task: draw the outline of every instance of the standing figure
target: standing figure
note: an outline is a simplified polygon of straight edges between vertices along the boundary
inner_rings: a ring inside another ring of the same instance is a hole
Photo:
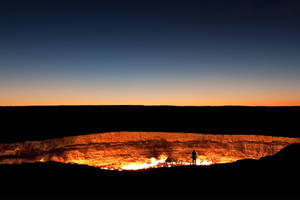
[[[192,161],[193,165],[196,165],[196,162],[197,154],[195,150],[193,150],[192,155]]]

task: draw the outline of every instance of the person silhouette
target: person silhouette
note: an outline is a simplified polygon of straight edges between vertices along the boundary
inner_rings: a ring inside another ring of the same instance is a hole
[[[197,154],[195,150],[193,150],[192,155],[192,164],[196,165],[196,162]]]

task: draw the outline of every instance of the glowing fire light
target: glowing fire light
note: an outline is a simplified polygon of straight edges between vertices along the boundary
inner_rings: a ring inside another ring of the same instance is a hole
[[[192,165],[192,163],[186,162],[166,162],[167,158],[167,156],[165,155],[161,155],[158,159],[154,158],[151,158],[151,161],[150,161],[143,163],[132,163],[128,165],[122,167],[121,170],[137,170],[150,168],[154,168],[167,166],[168,167],[184,165]],[[201,166],[207,166],[212,164],[212,161],[203,160],[199,158],[197,158],[196,163],[196,165]]]
[[[196,165],[202,165],[207,166],[212,164],[212,161],[202,160],[198,158],[196,160]]]
[[[96,167],[107,170],[137,170],[141,169],[165,167],[188,166],[190,165],[203,166],[222,163],[229,163],[244,159],[259,159],[266,156],[271,156],[278,152],[283,148],[290,144],[300,142],[300,138],[291,138],[256,135],[215,135],[195,133],[144,132],[108,132],[85,135],[65,137],[58,139],[53,139],[38,141],[27,141],[18,143],[0,144],[0,164],[14,164],[38,162],[47,162],[52,161],[56,162],[86,165]],[[198,156],[195,164],[192,163],[191,154],[192,150],[196,150]],[[151,158],[148,153],[153,150],[153,146],[160,157]]]
[[[161,155],[158,160],[154,158],[151,158],[151,162],[149,163],[133,163],[122,167],[123,170],[135,170],[151,168],[156,167],[161,164],[165,163],[166,159],[167,161],[167,156],[163,155]]]

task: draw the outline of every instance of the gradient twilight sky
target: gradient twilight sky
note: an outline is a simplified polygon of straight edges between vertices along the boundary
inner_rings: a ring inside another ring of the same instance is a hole
[[[245,0],[237,1],[227,0],[187,1],[145,0],[141,1],[123,0],[98,1],[84,0],[2,0],[0,4],[0,105],[76,105],[80,104],[97,105],[258,105],[266,106],[300,105],[300,0]]]

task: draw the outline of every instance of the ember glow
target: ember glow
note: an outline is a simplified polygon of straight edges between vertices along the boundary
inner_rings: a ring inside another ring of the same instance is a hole
[[[212,161],[202,160],[198,158],[196,160],[196,165],[211,165],[212,163]]]
[[[18,143],[0,144],[0,164],[13,164],[31,162],[42,162],[53,161],[65,163],[83,164],[110,170],[137,170],[150,168],[180,166],[192,164],[191,153],[194,149],[197,153],[196,165],[200,165],[205,166],[218,163],[228,163],[243,159],[258,159],[265,156],[273,155],[286,146],[293,143],[300,143],[300,138],[277,137],[257,135],[218,135],[194,133],[145,132],[108,132],[94,134],[75,136],[39,141],[29,141]]]
[[[166,162],[167,158],[167,156],[166,155],[162,155],[158,158],[160,159],[151,158],[151,162],[139,163],[133,163],[126,165],[121,168],[124,170],[135,170],[151,168],[160,166]]]
[[[140,163],[131,163],[120,168],[123,170],[137,170],[150,168],[167,167],[177,166],[186,165],[192,165],[192,163],[186,162],[166,162],[167,160],[167,156],[163,154],[163,155],[160,156],[159,159],[153,158],[152,157],[150,162]],[[212,164],[212,161],[202,160],[199,158],[197,158],[196,163],[197,166],[207,166]]]

